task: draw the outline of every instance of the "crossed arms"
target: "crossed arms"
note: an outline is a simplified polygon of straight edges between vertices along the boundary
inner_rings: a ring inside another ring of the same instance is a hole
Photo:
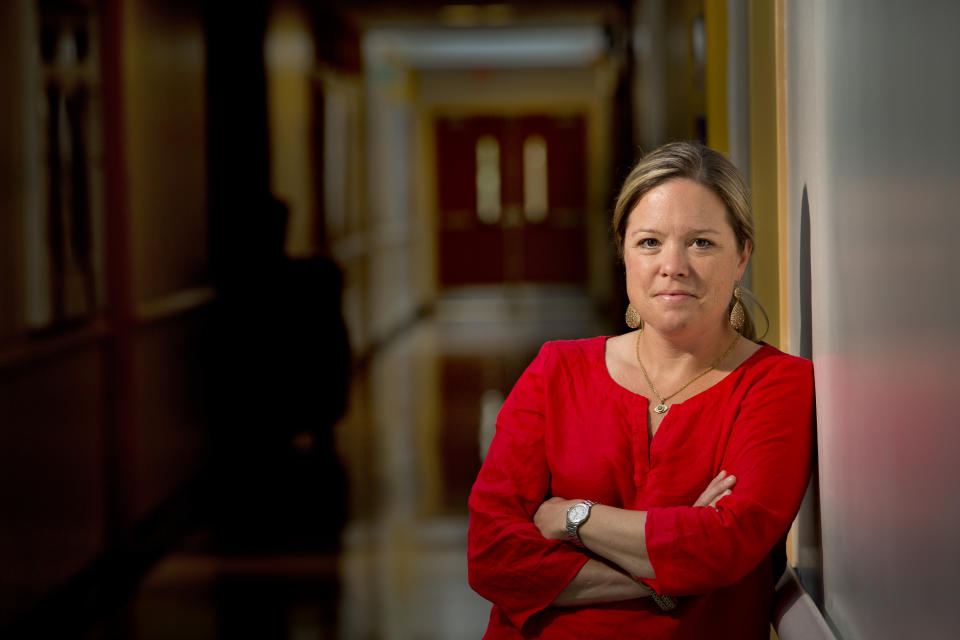
[[[579,606],[632,599],[651,595],[652,590],[638,579],[655,577],[655,573],[647,555],[644,535],[647,513],[597,504],[592,508],[590,517],[578,530],[583,545],[602,559],[590,558],[575,576],[552,602],[552,606]],[[566,509],[580,501],[551,497],[540,506],[532,519],[545,539],[566,540]],[[699,497],[693,507],[713,508],[720,499],[731,493],[736,478],[721,471]]]

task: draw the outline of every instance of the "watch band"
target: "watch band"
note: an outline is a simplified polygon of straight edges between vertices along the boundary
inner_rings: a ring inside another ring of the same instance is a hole
[[[677,599],[673,597],[659,594],[651,587],[639,578],[632,576],[649,594],[652,599],[658,605],[661,610],[669,612],[676,608],[678,603]]]
[[[578,546],[584,547],[579,535],[579,529],[582,524],[586,522],[589,517],[591,509],[597,502],[590,500],[585,500],[574,505],[567,510],[566,525],[566,531],[569,540]],[[571,519],[572,511],[581,507],[586,507],[586,513],[583,517],[576,520]]]
[[[664,611],[670,611],[676,608],[677,602],[675,598],[658,594],[654,591],[651,595],[651,597],[658,606]]]

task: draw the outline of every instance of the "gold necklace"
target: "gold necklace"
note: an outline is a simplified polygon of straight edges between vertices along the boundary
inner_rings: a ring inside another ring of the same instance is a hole
[[[668,408],[666,401],[678,394],[691,384],[712,370],[722,362],[732,350],[740,337],[740,333],[736,333],[733,340],[723,354],[718,358],[707,368],[685,383],[678,389],[668,396],[661,396],[655,387],[646,370],[640,358],[639,347],[641,334],[643,330],[637,332],[636,349],[636,355],[638,363],[645,379],[650,388],[659,401],[659,404],[653,410],[658,414],[663,414],[667,412]]]

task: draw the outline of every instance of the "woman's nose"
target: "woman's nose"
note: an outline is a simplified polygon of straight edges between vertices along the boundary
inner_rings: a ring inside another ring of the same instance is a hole
[[[661,272],[663,276],[680,277],[685,276],[689,274],[689,261],[685,246],[683,246],[679,243],[666,243],[661,254],[662,259],[661,268]]]

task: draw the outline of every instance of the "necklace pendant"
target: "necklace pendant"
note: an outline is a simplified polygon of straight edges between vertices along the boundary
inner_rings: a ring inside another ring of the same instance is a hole
[[[668,408],[662,401],[661,403],[657,405],[654,409],[654,411],[658,414],[663,414],[667,412]]]

